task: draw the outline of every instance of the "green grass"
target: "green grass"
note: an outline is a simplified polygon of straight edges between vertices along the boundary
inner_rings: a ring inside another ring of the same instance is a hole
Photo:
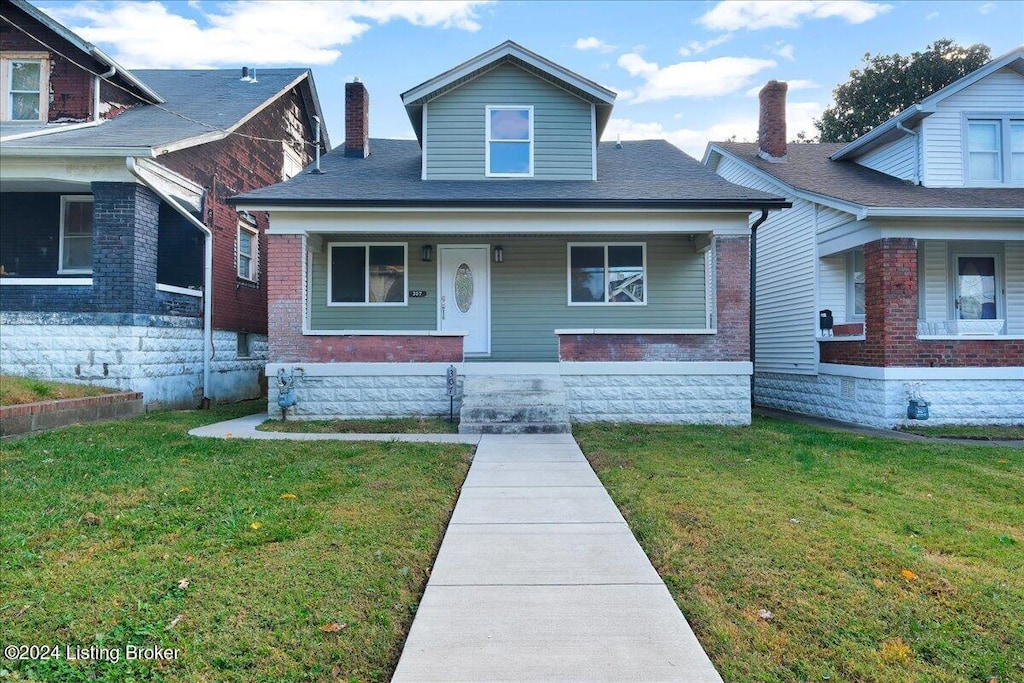
[[[1024,440],[1024,425],[1010,426],[967,425],[959,426],[933,426],[913,425],[902,427],[903,431],[930,437],[963,438],[985,440]]]
[[[576,436],[726,681],[931,681],[1024,681],[1024,450],[1010,448],[900,442],[824,430],[763,418],[748,429],[588,425],[575,427]],[[774,613],[771,621],[758,616],[761,609]]]
[[[86,385],[61,383],[31,378],[8,375],[0,375],[0,406],[17,405],[57,399],[77,398],[101,395],[114,392],[110,389]]]
[[[0,661],[0,672],[52,681],[293,681],[386,680],[392,671],[468,466],[469,446],[401,443],[221,441],[187,437],[189,428],[261,410],[259,402],[201,412],[163,412],[117,423],[75,428],[3,444],[0,520],[0,642],[121,648],[130,643],[180,649],[177,662],[70,663],[65,660],[35,663]],[[335,633],[321,630],[332,624],[346,625]]]
[[[306,432],[313,433],[399,434],[406,433],[417,434],[458,433],[458,422],[449,423],[448,418],[434,417],[424,418],[408,417],[400,418],[370,419],[321,420],[269,420],[256,427],[261,431],[268,431],[298,433]]]

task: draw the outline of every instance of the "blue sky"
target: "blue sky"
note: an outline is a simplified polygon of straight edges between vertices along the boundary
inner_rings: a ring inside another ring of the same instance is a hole
[[[509,38],[620,93],[605,139],[666,138],[699,158],[708,139],[753,139],[756,128],[756,89],[769,79],[789,80],[789,134],[816,132],[811,122],[829,103],[831,90],[860,65],[864,53],[909,53],[945,36],[962,44],[987,43],[995,57],[1024,43],[1024,0],[956,2],[583,2],[298,2],[215,2],[167,2],[38,2],[41,8],[130,68],[217,68],[307,66],[313,70],[333,144],[343,142],[343,83],[356,75],[366,84],[371,96],[370,126],[373,137],[412,137],[412,132],[400,101],[400,93]]]

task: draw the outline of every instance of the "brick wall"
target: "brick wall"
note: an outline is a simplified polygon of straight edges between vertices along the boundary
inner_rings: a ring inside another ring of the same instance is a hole
[[[749,361],[749,317],[750,307],[749,267],[750,263],[749,238],[745,237],[716,237],[717,313],[717,334],[711,335],[600,335],[588,334],[559,336],[559,358],[564,361]]]
[[[225,202],[229,197],[280,182],[283,161],[283,150],[281,142],[252,140],[236,134],[222,140],[162,155],[158,162],[204,186],[207,190],[206,206],[213,213],[204,220],[214,232],[213,315],[214,328],[267,334],[267,294],[269,283],[267,272],[267,215],[261,212],[254,214],[259,232],[259,277],[255,285],[237,277],[236,249],[238,213]],[[312,141],[312,132],[306,122],[306,116],[301,94],[297,88],[286,94],[240,128],[238,133],[277,141],[287,137],[289,129],[299,123],[305,140]],[[312,149],[307,147],[307,160],[312,154]]]
[[[268,291],[269,333],[269,362],[461,362],[463,358],[463,337],[423,336],[410,335],[396,336],[346,336],[302,335],[303,288],[302,283],[302,237],[297,235],[269,235]]]
[[[825,363],[885,367],[989,367],[1020,366],[1024,361],[1024,341],[991,339],[941,340],[921,340],[917,338],[918,304],[918,257],[916,239],[886,238],[865,245],[866,340],[856,342],[820,342],[820,360]]]
[[[109,312],[156,313],[156,290],[159,198],[147,188],[133,183],[96,182],[92,184],[94,200],[93,217],[93,311]]]

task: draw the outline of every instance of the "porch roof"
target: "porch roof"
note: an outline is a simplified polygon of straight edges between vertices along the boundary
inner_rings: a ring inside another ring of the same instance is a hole
[[[746,211],[765,208],[784,208],[791,206],[784,198],[729,183],[665,140],[625,141],[620,144],[604,142],[598,144],[598,180],[577,181],[504,179],[472,180],[421,180],[421,150],[416,140],[372,139],[369,145],[371,153],[367,158],[346,157],[340,147],[321,158],[323,174],[303,173],[287,181],[235,197],[228,202],[254,208],[273,206],[373,206],[588,207],[737,209]]]
[[[787,147],[787,161],[783,163],[772,163],[758,157],[758,143],[715,142],[710,144],[709,151],[724,152],[772,176],[795,189],[820,195],[868,208],[880,207],[910,209],[1021,209],[1024,205],[1024,188],[932,188],[915,185],[851,161],[835,161],[829,158],[847,143],[826,143],[792,144]]]

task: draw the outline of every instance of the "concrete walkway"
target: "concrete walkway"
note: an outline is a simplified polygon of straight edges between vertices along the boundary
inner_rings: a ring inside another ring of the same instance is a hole
[[[722,682],[668,591],[571,435],[486,435],[481,440],[392,681],[661,681]]]
[[[477,444],[480,440],[480,435],[476,434],[361,434],[339,433],[305,433],[260,431],[255,428],[270,417],[267,413],[261,413],[199,427],[188,431],[189,435],[200,437],[270,440],[329,440],[352,441],[393,441],[439,443],[454,443]]]

